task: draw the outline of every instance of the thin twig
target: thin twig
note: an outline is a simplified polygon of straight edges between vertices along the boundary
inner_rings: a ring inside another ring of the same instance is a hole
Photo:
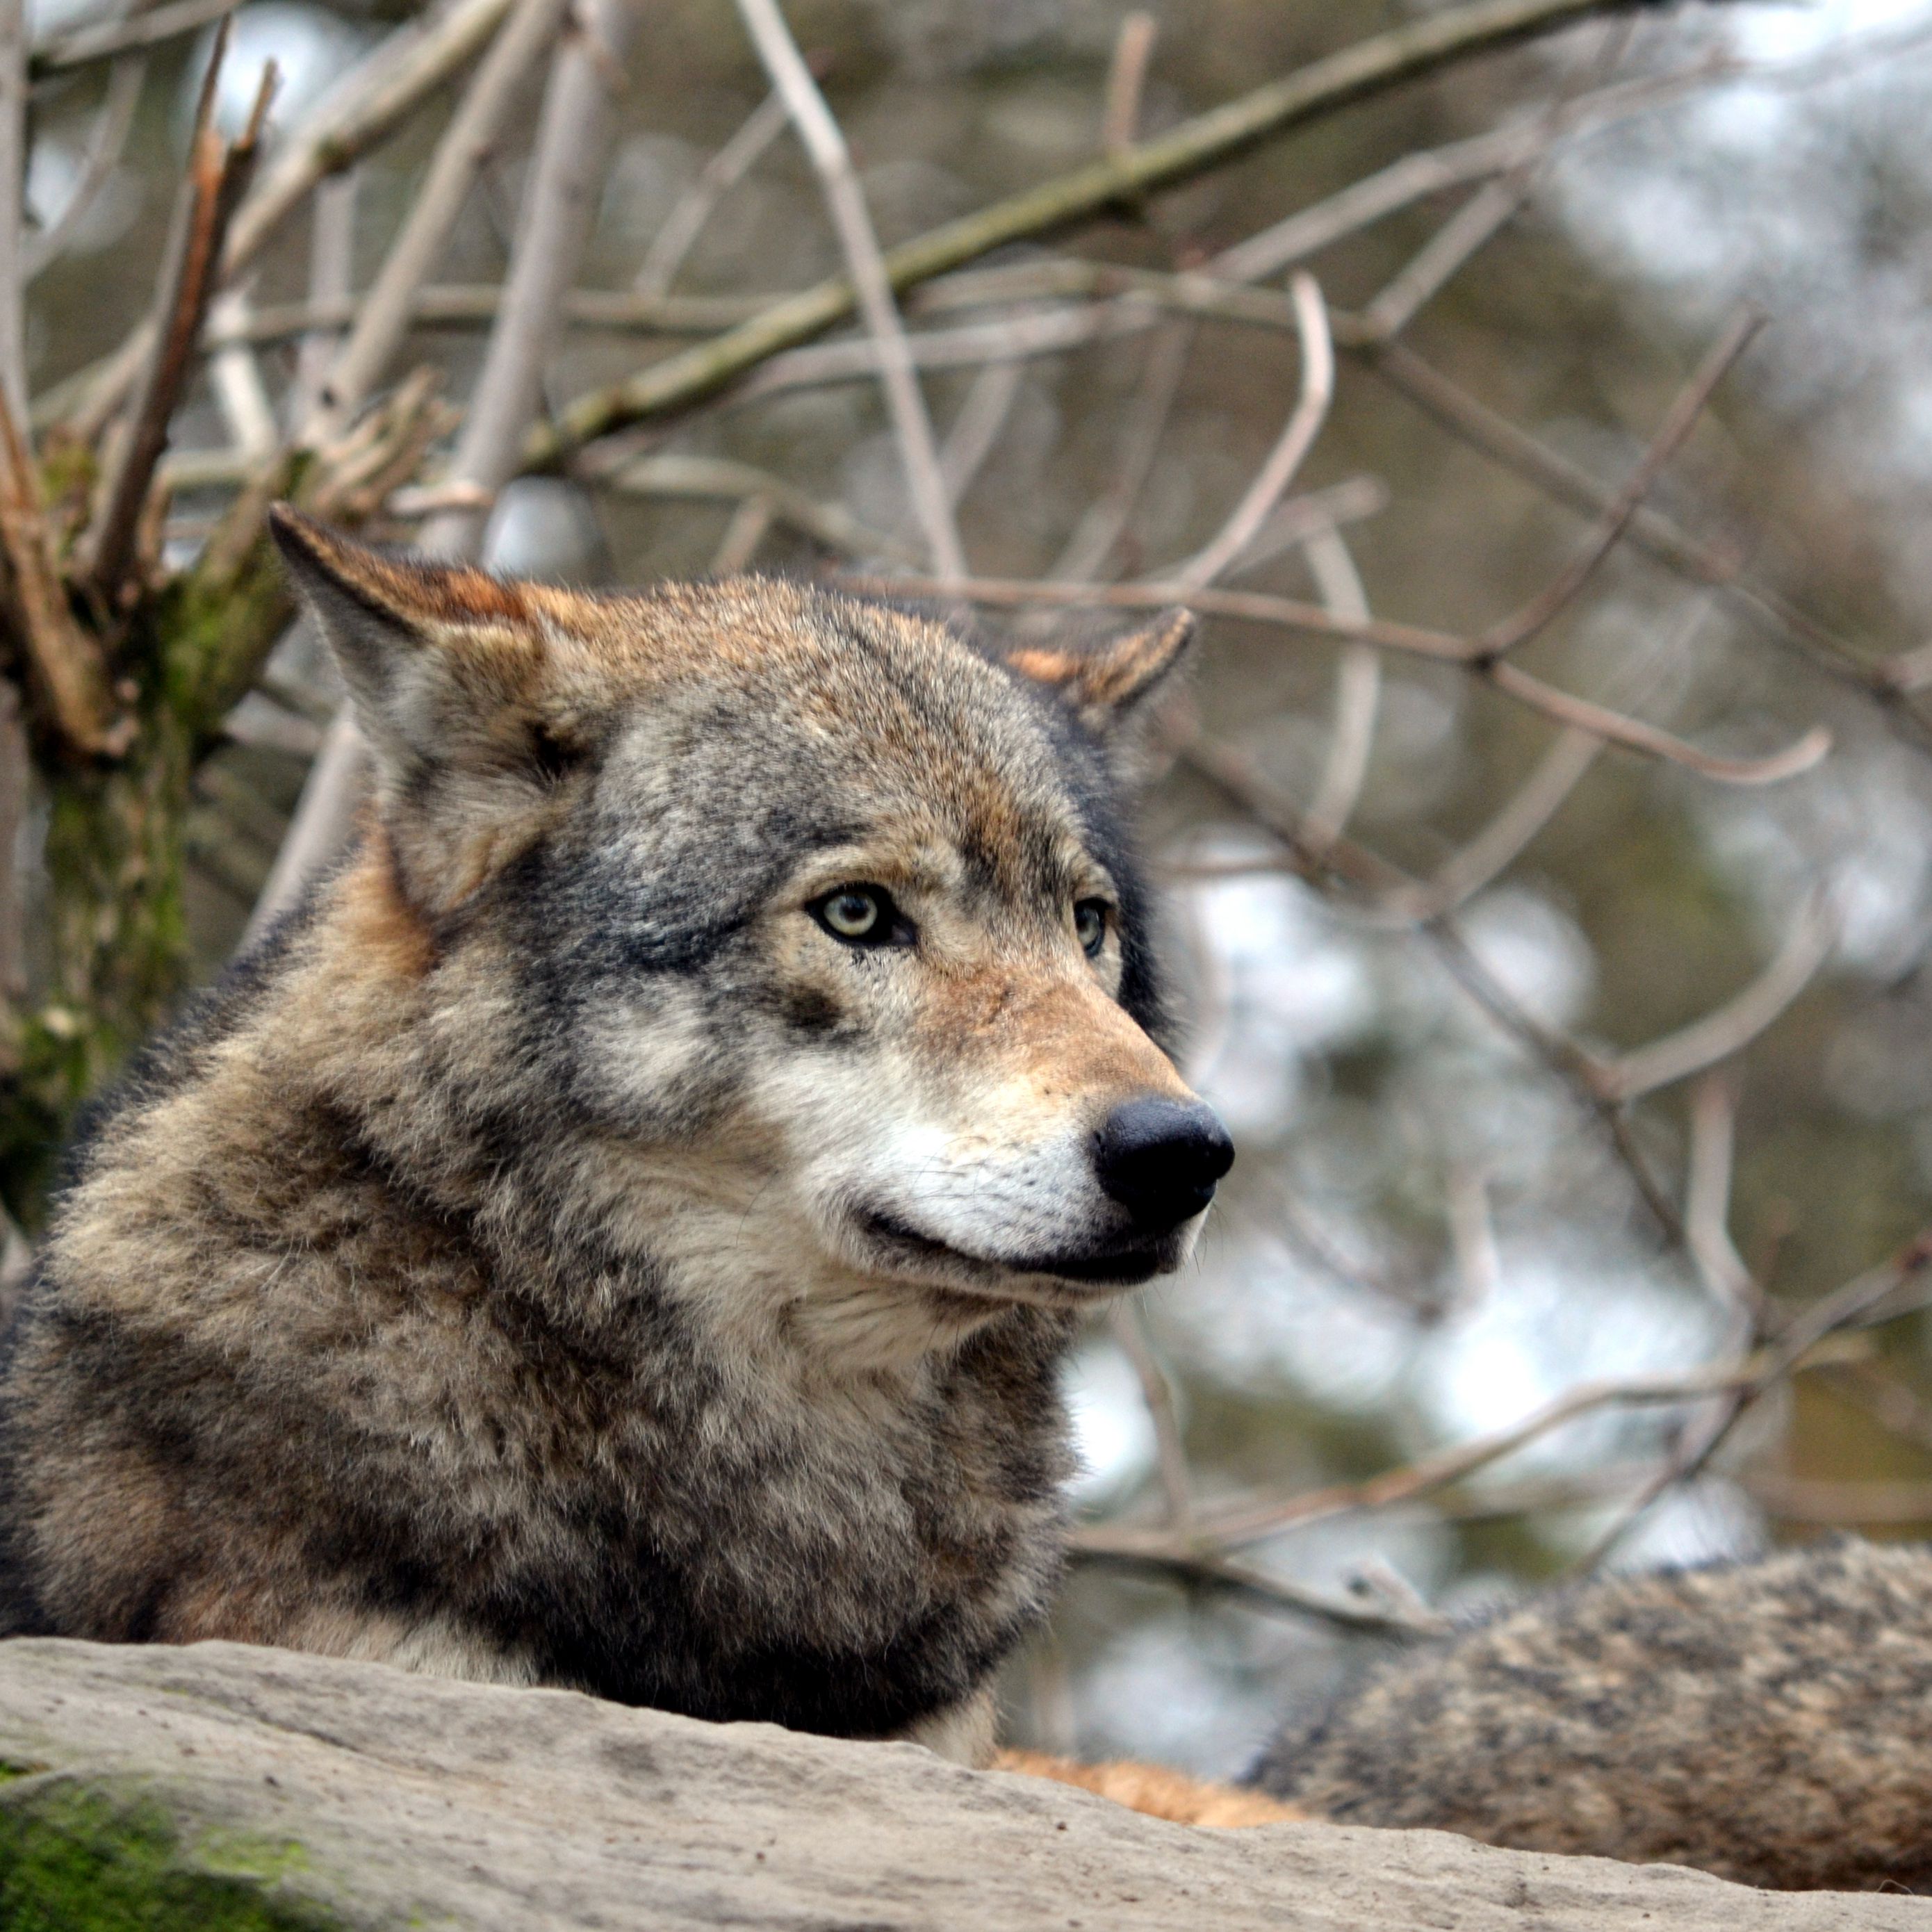
[[[1328,757],[1303,820],[1301,836],[1317,850],[1329,846],[1341,834],[1352,815],[1366,779],[1382,687],[1381,656],[1366,644],[1352,642],[1342,646],[1338,658],[1334,712]],[[1366,590],[1346,542],[1333,526],[1310,535],[1304,545],[1305,555],[1325,608],[1344,620],[1361,622],[1370,616]]]
[[[1136,10],[1124,16],[1117,34],[1106,88],[1100,143],[1102,154],[1116,160],[1131,149],[1138,130],[1147,74],[1159,29],[1157,17],[1149,12]]]
[[[1156,1438],[1157,1466],[1162,1487],[1167,1524],[1183,1534],[1191,1526],[1194,1508],[1192,1485],[1172,1383],[1148,1334],[1144,1312],[1137,1300],[1116,1302],[1108,1316],[1109,1330],[1135,1371]]]
[[[1717,782],[1745,787],[1778,783],[1811,769],[1829,752],[1833,740],[1824,727],[1809,728],[1782,751],[1756,758],[1730,758],[1706,752],[1673,734],[1550,686],[1508,662],[1486,662],[1486,642],[1383,620],[1348,622],[1318,605],[1264,593],[1209,588],[1188,593],[1186,602],[1201,614],[1256,622],[1330,638],[1352,640],[1460,666],[1534,712],[1647,755],[1681,765]],[[1032,580],[974,577],[957,580],[910,578],[869,580],[869,586],[885,595],[952,596],[988,605],[1162,608],[1175,602],[1175,587],[1168,580],[1112,585],[1054,584]]]
[[[416,291],[427,280],[445,251],[458,216],[538,62],[561,28],[570,0],[517,0],[436,147],[425,178],[410,203],[408,214],[374,281],[358,305],[356,323],[330,368],[316,410],[300,438],[311,446],[332,440],[363,404],[385,374],[406,336]]]
[[[1551,116],[1545,109],[1500,128],[1429,150],[1409,154],[1216,254],[1208,265],[1209,272],[1236,282],[1262,280],[1428,197],[1512,172],[1552,147]],[[1734,77],[1750,64],[1715,54],[1682,71],[1625,82],[1580,97],[1558,111],[1554,144],[1605,130],[1622,120],[1661,107],[1691,92]]]
[[[880,380],[898,446],[910,500],[937,573],[944,578],[964,574],[966,565],[928,416],[916,379],[888,272],[852,165],[845,140],[774,0],[736,0],[740,16],[817,173],[854,290],[858,310],[878,357]]]
[[[1504,180],[1490,182],[1478,190],[1359,313],[1364,333],[1376,339],[1390,339],[1400,333],[1430,300],[1521,209],[1529,189],[1520,170],[1513,171]]]
[[[1763,1303],[1762,1292],[1736,1248],[1729,1231],[1734,1172],[1736,1096],[1734,1079],[1723,1071],[1711,1071],[1697,1080],[1690,1095],[1690,1144],[1684,1210],[1687,1245],[1709,1293],[1732,1328],[1731,1353],[1748,1345]]]
[[[78,180],[53,220],[24,245],[24,275],[30,283],[58,260],[120,164],[130,134],[147,74],[147,61],[140,56],[128,56],[116,61],[110,70],[104,100],[93,119]]]
[[[1744,1384],[1762,1372],[1763,1360],[1676,1375],[1582,1382],[1540,1406],[1520,1420],[1365,1481],[1329,1486],[1289,1498],[1251,1502],[1200,1514],[1196,1522],[1196,1546],[1235,1548],[1341,1514],[1380,1510],[1412,1501],[1473,1474],[1568,1423],[1604,1408],[1674,1406]],[[1074,1532],[1076,1548],[1124,1554],[1170,1547],[1172,1540],[1165,1532],[1118,1525],[1098,1525]]]
[[[1584,1382],[1562,1393],[1519,1421],[1362,1482],[1330,1486],[1286,1498],[1269,1498],[1198,1513],[1192,1542],[1180,1546],[1166,1530],[1114,1524],[1084,1526],[1073,1532],[1075,1548],[1095,1556],[1145,1556],[1178,1550],[1183,1554],[1234,1548],[1343,1514],[1383,1509],[1414,1500],[1466,1478],[1571,1421],[1604,1408],[1670,1406],[1734,1392],[1750,1400],[1816,1361],[1837,1360],[1830,1341],[1841,1332],[1901,1318],[1916,1305],[1886,1306],[1902,1287],[1915,1282],[1932,1262],[1932,1234],[1910,1244],[1894,1262],[1857,1276],[1804,1312],[1776,1340],[1744,1358],[1678,1374]]]
[[[1829,1334],[1870,1314],[1932,1265],[1932,1234],[1922,1234],[1892,1263],[1855,1278],[1795,1318],[1766,1352],[1767,1365],[1757,1376],[1738,1382],[1697,1421],[1690,1425],[1676,1454],[1576,1568],[1585,1574],[1602,1566],[1664,1493],[1702,1473],[1755,1402],[1795,1369],[1808,1352]]]
[[[1594,734],[1572,726],[1562,730],[1527,778],[1475,836],[1440,865],[1413,896],[1398,896],[1388,908],[1392,916],[1406,922],[1424,922],[1453,912],[1507,869],[1551,820],[1595,762],[1606,742]]]
[[[25,285],[28,274],[24,218],[28,140],[28,27],[25,0],[0,0],[0,398],[16,424],[28,419],[25,322]]]
[[[312,205],[309,271],[309,308],[317,310],[332,304],[339,305],[340,317],[334,328],[320,322],[301,334],[295,377],[284,403],[284,418],[292,434],[299,429],[316,406],[330,364],[339,352],[339,329],[353,320],[352,284],[356,221],[361,173],[353,170],[319,184]],[[211,350],[224,346],[224,338],[212,322],[206,339]],[[238,319],[243,327],[251,328],[260,320],[258,313]],[[256,340],[274,339],[255,334]]]
[[[892,536],[867,526],[836,500],[820,500],[769,471],[732,460],[679,454],[656,454],[638,458],[609,469],[590,460],[590,452],[569,472],[593,487],[644,496],[718,501],[766,501],[778,518],[833,551],[860,557],[910,556]]]
[[[1089,507],[1046,574],[1053,581],[1078,580],[1100,575],[1115,550],[1152,470],[1184,374],[1193,333],[1192,326],[1181,323],[1160,330],[1152,338],[1132,402],[1124,415],[1118,452],[1110,465],[1110,481],[1105,492]]]
[[[1819,893],[1804,906],[1777,953],[1760,975],[1716,1010],[1663,1038],[1598,1064],[1591,1078],[1605,1100],[1622,1103],[1684,1080],[1735,1055],[1766,1030],[1798,998],[1830,953],[1838,932],[1825,896]]]
[[[189,380],[226,232],[250,178],[278,75],[272,62],[262,70],[253,109],[242,133],[232,144],[225,142],[212,125],[214,91],[227,44],[228,21],[224,19],[211,51],[194,123],[188,172],[158,288],[152,353],[130,407],[129,423],[85,547],[83,574],[104,609],[116,611],[136,559],[136,542],[151,483],[166,446],[174,411]]]
[[[31,69],[36,80],[75,68],[148,51],[171,40],[184,37],[226,16],[240,4],[240,0],[175,0],[173,4],[137,13],[133,18],[80,27],[34,48]]]
[[[883,264],[890,286],[901,292],[1012,242],[1032,238],[1102,212],[1112,205],[1178,184],[1322,115],[1461,61],[1614,8],[1624,0],[1478,0],[1388,29],[1144,142],[935,229],[890,252]],[[562,412],[554,429],[530,440],[525,459],[533,468],[554,467],[572,448],[638,422],[691,405],[778,352],[808,340],[853,314],[858,298],[850,281],[836,277],[773,304],[758,317],[708,344],[657,363],[622,382],[582,395]]]
[[[1652,508],[1640,507],[1630,520],[1627,536],[1634,547],[1696,583],[1712,587],[1726,604],[1803,655],[1831,676],[1879,702],[1889,719],[1904,729],[1922,748],[1932,746],[1932,725],[1903,705],[1882,662],[1868,663],[1853,648],[1778,592],[1743,577],[1740,556],[1729,549],[1700,542]],[[1617,496],[1576,465],[1496,412],[1400,343],[1364,350],[1365,364],[1456,436],[1535,485],[1553,500],[1586,516],[1600,518],[1614,507]]]
[[[521,439],[540,406],[542,374],[562,330],[564,298],[574,280],[590,239],[616,128],[610,63],[626,58],[636,23],[639,0],[589,0],[584,27],[561,43],[550,78],[501,308],[470,403],[447,480],[494,494],[514,475]],[[481,543],[484,519],[478,510],[454,510],[434,521],[422,536],[422,546],[434,554],[472,555]],[[505,33],[507,41],[520,24],[514,16]]]
[[[1301,352],[1301,382],[1297,402],[1274,448],[1223,526],[1203,549],[1171,574],[1176,601],[1184,601],[1196,591],[1211,584],[1250,544],[1292,482],[1319,433],[1334,397],[1334,362],[1325,302],[1312,277],[1298,272],[1291,286]]]
[[[956,507],[963,499],[997,444],[1025,381],[1026,370],[1018,362],[990,363],[976,378],[950,425],[940,454],[940,467],[950,500]]]
[[[1344,1628],[1376,1635],[1437,1635],[1449,1627],[1445,1619],[1433,1616],[1419,1616],[1412,1610],[1392,1603],[1368,1604],[1352,1598],[1330,1595],[1204,1550],[1160,1546],[1118,1548],[1087,1540],[1076,1531],[1070,1552],[1073,1561],[1083,1564],[1154,1572],[1188,1583],[1212,1587],[1242,1599],[1261,1609],[1330,1622]]]
[[[238,340],[215,352],[208,359],[208,377],[232,442],[251,475],[277,450],[280,440],[274,408],[256,352]],[[211,307],[209,319],[244,316],[248,304],[246,290],[234,288],[218,296]]]
[[[1765,324],[1762,312],[1748,309],[1733,320],[1680,391],[1642,458],[1604,514],[1584,549],[1534,598],[1485,632],[1480,641],[1484,652],[1499,658],[1535,637],[1572,602],[1622,539],[1642,502],[1700,418],[1717,386]]]
[[[400,26],[356,64],[280,142],[270,164],[230,224],[218,278],[225,284],[244,270],[321,181],[346,169],[393,134],[424,98],[474,58],[499,27],[512,0],[454,0],[453,4]],[[87,441],[120,406],[152,351],[153,328],[144,322],[113,352],[37,400],[34,424],[67,422]]]
[[[788,124],[788,115],[783,99],[776,92],[766,97],[731,136],[706,163],[694,181],[674,205],[647,250],[632,286],[638,295],[653,298],[668,293],[686,258],[722,199],[752,169]]]

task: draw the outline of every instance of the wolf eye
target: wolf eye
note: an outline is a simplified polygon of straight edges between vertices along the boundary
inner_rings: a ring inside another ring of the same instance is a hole
[[[842,888],[821,898],[808,908],[822,927],[833,937],[850,945],[866,946],[908,942],[911,934],[889,893],[878,886],[856,886]]]
[[[1106,900],[1088,898],[1077,902],[1073,909],[1076,934],[1088,957],[1097,957],[1104,945],[1107,932],[1110,908]]]

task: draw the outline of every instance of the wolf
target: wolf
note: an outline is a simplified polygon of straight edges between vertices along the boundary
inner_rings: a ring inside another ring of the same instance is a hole
[[[856,1738],[910,1737],[974,1762],[990,1751],[991,1675],[1044,1613],[1061,1565],[1069,1434],[1056,1373],[1084,1312],[1184,1262],[1233,1150],[1222,1124],[1176,1072],[1142,877],[1122,816],[1150,705],[1188,654],[1184,614],[1094,649],[980,649],[949,622],[798,583],[740,578],[600,597],[376,552],[282,506],[272,528],[344,676],[376,770],[374,800],[352,855],[136,1066],[81,1139],[0,1374],[0,1630],[128,1642],[235,1639]]]
[[[1257,1790],[1334,1823],[1441,1828],[1508,1847],[1693,1865],[1738,1882],[1776,1888],[1932,1890],[1932,1547],[1845,1540],[1748,1562],[1588,1580],[1540,1594],[1488,1621],[1382,1659],[1321,1713],[1285,1728],[1250,1774]]]

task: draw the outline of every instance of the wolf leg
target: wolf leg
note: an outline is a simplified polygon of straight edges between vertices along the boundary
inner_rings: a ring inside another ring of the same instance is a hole
[[[1240,1827],[1308,1820],[1309,1814],[1257,1792],[1195,1779],[1165,1768],[1125,1760],[1091,1766],[1039,1752],[1004,1749],[995,1754],[991,1768],[1072,1784],[1138,1811],[1178,1822],[1209,1827]]]

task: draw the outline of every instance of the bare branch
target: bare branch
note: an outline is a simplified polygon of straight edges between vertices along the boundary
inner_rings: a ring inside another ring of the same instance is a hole
[[[145,58],[130,56],[117,60],[111,68],[103,103],[94,116],[79,178],[53,220],[24,245],[24,275],[29,283],[57,260],[123,158],[148,70]]]
[[[250,476],[278,448],[280,441],[275,411],[256,352],[243,341],[234,340],[214,352],[208,360],[208,379],[230,439]],[[217,297],[210,309],[210,322],[244,318],[248,304],[245,292],[232,289]]]
[[[1765,324],[1762,312],[1749,309],[1734,319],[1680,392],[1643,457],[1603,517],[1586,548],[1540,592],[1517,611],[1491,628],[1480,640],[1484,651],[1499,657],[1534,638],[1575,598],[1621,539],[1665,466],[1691,433],[1717,386]]]
[[[428,96],[476,56],[491,40],[510,10],[512,0],[454,0],[454,3],[406,23],[388,37],[352,68],[290,136],[233,224],[223,266],[224,279],[238,274],[321,180],[346,170],[391,135]]]
[[[194,124],[188,166],[158,288],[154,326],[148,332],[154,346],[131,405],[128,426],[100,496],[100,507],[86,544],[83,569],[93,592],[106,610],[117,610],[136,558],[137,537],[151,484],[168,441],[172,417],[189,380],[226,232],[250,178],[277,75],[272,62],[263,68],[253,110],[242,134],[232,144],[224,141],[212,124],[214,89],[226,47],[228,24],[224,18],[211,52]]]
[[[950,426],[938,457],[948,502],[956,510],[996,445],[1024,382],[1025,370],[1017,360],[989,362],[976,376]]]
[[[1820,892],[1805,905],[1775,956],[1758,976],[1718,1010],[1665,1037],[1600,1064],[1592,1078],[1605,1099],[1623,1102],[1682,1080],[1732,1056],[1763,1031],[1798,997],[1830,953],[1838,930],[1824,895]]]
[[[770,502],[764,498],[748,497],[737,503],[710,562],[710,574],[720,577],[736,574],[748,568],[776,519]]]
[[[1582,698],[1557,690],[1508,662],[1488,662],[1486,642],[1382,620],[1348,622],[1317,605],[1260,592],[1208,589],[1187,592],[1186,602],[1202,614],[1264,623],[1330,638],[1348,639],[1460,666],[1529,708],[1556,721],[1727,784],[1754,786],[1780,782],[1811,769],[1831,748],[1831,734],[1821,726],[1809,730],[1783,751],[1756,759],[1732,758],[1706,752],[1674,735]],[[1176,588],[1168,580],[1114,585],[1059,584],[975,577],[958,580],[898,578],[874,580],[884,594],[964,596],[969,602],[988,604],[1162,608],[1175,602]]]
[[[1371,1603],[1322,1592],[1203,1550],[1162,1546],[1116,1548],[1077,1528],[1072,1537],[1070,1555],[1076,1563],[1160,1573],[1185,1582],[1210,1586],[1240,1598],[1256,1607],[1330,1622],[1344,1628],[1380,1635],[1439,1635],[1449,1625],[1439,1616],[1418,1616],[1412,1610],[1390,1602]]]
[[[416,292],[434,271],[481,170],[490,158],[531,70],[562,26],[570,0],[517,0],[436,148],[426,178],[410,205],[409,213],[374,281],[358,305],[356,321],[330,370],[315,414],[300,436],[310,446],[326,442],[340,431],[384,375],[406,335]]]
[[[1868,664],[1851,646],[1778,592],[1743,579],[1741,557],[1727,549],[1699,542],[1654,510],[1640,506],[1630,520],[1628,536],[1634,547],[1695,582],[1712,587],[1726,604],[1749,617],[1840,682],[1880,702],[1889,718],[1909,730],[1922,747],[1932,746],[1932,726],[1897,703],[1900,693],[1888,676],[1886,663]],[[1456,436],[1540,488],[1551,498],[1584,514],[1600,517],[1613,508],[1616,496],[1577,466],[1496,413],[1399,343],[1366,349],[1366,364]]]
[[[1629,81],[1586,94],[1552,110],[1542,110],[1490,132],[1408,155],[1217,254],[1208,265],[1209,273],[1232,281],[1250,282],[1266,279],[1420,200],[1515,171],[1570,140],[1606,129],[1626,118],[1666,106],[1691,92],[1762,66],[1714,54],[1681,71]]]
[[[1839,1359],[1831,1338],[1916,1312],[1918,1302],[1894,1302],[1900,1288],[1916,1285],[1932,1262],[1932,1232],[1921,1236],[1886,1264],[1860,1275],[1804,1311],[1774,1342],[1738,1359],[1680,1374],[1584,1382],[1553,1398],[1520,1420],[1364,1482],[1330,1486],[1286,1498],[1265,1498],[1198,1513],[1193,1538],[1181,1545],[1166,1530],[1114,1524],[1092,1526],[1075,1532],[1075,1546],[1094,1557],[1146,1558],[1236,1547],[1342,1514],[1378,1510],[1416,1500],[1474,1474],[1572,1420],[1606,1407],[1674,1406],[1718,1395],[1738,1395],[1741,1408],[1796,1372]]]
[[[1732,1240],[1729,1228],[1734,1167],[1736,1097],[1732,1081],[1714,1071],[1700,1078],[1691,1092],[1690,1148],[1684,1211],[1687,1245],[1711,1295],[1737,1329],[1732,1339],[1732,1352],[1748,1346],[1764,1297]]]
[[[1328,758],[1303,820],[1302,837],[1318,850],[1334,843],[1352,816],[1366,778],[1382,683],[1379,653],[1363,643],[1352,642],[1342,646],[1338,663],[1334,717]],[[1370,615],[1366,592],[1345,540],[1332,526],[1311,534],[1304,544],[1306,558],[1326,608],[1345,621],[1364,622]]]
[[[1378,1510],[1410,1502],[1470,1476],[1570,1422],[1605,1407],[1674,1406],[1748,1383],[1771,1359],[1768,1352],[1747,1367],[1731,1365],[1672,1376],[1587,1382],[1576,1385],[1510,1425],[1363,1482],[1330,1486],[1287,1498],[1263,1500],[1202,1513],[1196,1523],[1196,1546],[1237,1547],[1340,1514]],[[1172,1540],[1164,1532],[1109,1525],[1076,1532],[1076,1546],[1091,1551],[1143,1552],[1167,1547]]]
[[[1291,286],[1301,348],[1301,386],[1297,403],[1273,451],[1223,526],[1207,546],[1172,574],[1176,598],[1182,599],[1210,584],[1247,548],[1292,480],[1319,433],[1334,396],[1334,363],[1325,302],[1312,277],[1298,272]]]
[[[29,693],[68,753],[88,758],[114,752],[126,742],[126,726],[114,721],[115,703],[107,665],[99,642],[78,622],[68,598],[43,512],[35,467],[22,430],[0,392],[0,546],[7,564],[4,574],[14,624],[27,664]]]
[[[1932,1263],[1932,1234],[1922,1234],[1892,1262],[1855,1278],[1796,1316],[1765,1354],[1768,1364],[1760,1374],[1737,1384],[1689,1426],[1674,1456],[1577,1568],[1586,1572],[1601,1566],[1664,1492],[1702,1472],[1756,1400],[1796,1369],[1811,1348],[1834,1331],[1873,1320],[1900,1288],[1915,1282]]]
[[[890,286],[902,292],[1012,242],[1030,238],[1102,212],[1116,202],[1176,184],[1318,116],[1477,54],[1539,34],[1622,4],[1622,0],[1475,0],[1389,29],[1130,148],[938,228],[890,252],[883,263]],[[712,342],[657,363],[620,384],[582,396],[565,411],[553,432],[532,437],[525,458],[533,468],[554,467],[571,448],[645,418],[684,407],[719,389],[770,356],[808,340],[853,314],[858,298],[852,283],[840,277],[778,302],[752,320]]]
[[[353,320],[352,282],[355,231],[360,172],[352,170],[319,184],[312,206],[309,274],[310,308],[319,310],[333,302],[340,309],[334,329],[320,319],[302,334],[294,380],[284,403],[284,418],[291,432],[298,431],[317,406],[329,366],[340,350],[338,330]],[[218,352],[227,340],[212,318],[206,344]],[[238,326],[253,331],[260,323],[260,311],[236,318]],[[274,338],[251,332],[250,339],[258,341]]]
[[[276,156],[230,224],[218,279],[225,283],[240,273],[322,179],[347,168],[393,133],[429,94],[475,57],[500,26],[512,0],[453,0],[453,4],[401,26],[354,66],[278,147]],[[152,350],[152,328],[144,322],[116,350],[40,399],[34,412],[36,424],[70,419],[81,438],[89,440],[122,403]]]
[[[1149,477],[1185,370],[1194,332],[1184,324],[1162,329],[1153,338],[1132,403],[1123,417],[1118,452],[1111,466],[1111,480],[1105,493],[1090,505],[1047,574],[1052,580],[1078,580],[1100,574],[1114,553]]]
[[[1829,730],[1822,726],[1810,728],[1782,751],[1754,759],[1727,758],[1706,752],[1674,735],[1582,698],[1558,690],[1507,662],[1471,664],[1471,668],[1504,693],[1564,725],[1576,727],[1630,749],[1678,764],[1718,783],[1750,788],[1782,782],[1810,770],[1828,753],[1834,741]]]
[[[626,58],[636,22],[637,0],[590,0],[584,25],[560,47],[549,82],[502,302],[472,394],[448,480],[494,493],[515,473],[521,439],[540,406],[542,373],[562,330],[564,298],[574,282],[589,241],[616,129],[610,63]],[[445,554],[472,554],[481,542],[484,519],[478,510],[454,510],[436,520],[422,536],[425,548]],[[506,43],[520,23],[514,16],[505,31]]]
[[[27,257],[23,220],[28,145],[28,28],[25,0],[0,0],[0,399],[16,424],[28,421],[24,301]]]
[[[1164,1494],[1166,1521],[1170,1528],[1184,1533],[1192,1523],[1194,1508],[1192,1480],[1171,1379],[1155,1351],[1147,1330],[1144,1311],[1138,1300],[1115,1302],[1108,1315],[1109,1330],[1134,1370],[1156,1437],[1158,1466]]]
[[[1554,817],[1596,760],[1606,741],[1594,734],[1572,726],[1561,731],[1528,777],[1479,832],[1442,864],[1412,897],[1398,895],[1388,908],[1393,916],[1408,922],[1424,922],[1452,912],[1507,869]]]
[[[692,185],[674,205],[652,242],[632,286],[638,294],[650,296],[664,295],[720,201],[755,165],[788,123],[784,100],[775,92],[766,96],[721,148],[709,159]]]
[[[855,557],[910,556],[894,537],[864,524],[836,500],[821,500],[771,472],[732,460],[675,454],[640,457],[606,470],[587,452],[569,472],[592,486],[643,496],[768,502],[776,517],[829,548]]]
[[[1123,17],[1116,38],[1106,84],[1100,146],[1103,154],[1117,160],[1132,149],[1139,126],[1146,77],[1158,32],[1158,20],[1151,13],[1136,10]]]
[[[114,20],[79,28],[35,47],[32,56],[32,74],[37,81],[58,72],[145,51],[195,32],[232,13],[241,0],[175,0],[173,4],[136,13],[132,19]]]
[[[851,164],[848,146],[774,0],[736,0],[741,16],[817,172],[847,266],[858,309],[878,357],[880,379],[899,447],[910,496],[937,572],[944,578],[963,575],[967,567],[927,411],[916,380],[889,274]]]

